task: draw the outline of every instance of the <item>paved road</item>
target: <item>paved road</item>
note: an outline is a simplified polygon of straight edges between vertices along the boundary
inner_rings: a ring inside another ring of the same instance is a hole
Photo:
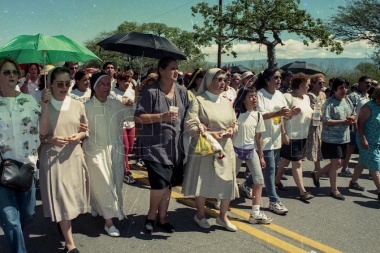
[[[169,220],[176,227],[177,232],[173,234],[168,234],[158,230],[152,235],[145,235],[142,230],[148,208],[149,190],[146,178],[146,171],[141,169],[132,171],[138,179],[138,183],[134,185],[125,185],[123,190],[125,207],[127,215],[126,219],[117,223],[122,235],[118,238],[112,238],[106,235],[103,229],[104,224],[101,217],[94,218],[89,214],[80,216],[73,222],[74,238],[78,248],[82,252],[191,252],[326,252],[379,252],[380,245],[378,237],[380,203],[377,199],[376,189],[372,181],[368,180],[368,173],[363,173],[360,183],[367,188],[365,192],[358,192],[347,189],[349,178],[338,178],[338,184],[341,191],[346,197],[346,201],[335,200],[328,196],[329,192],[329,181],[321,179],[321,188],[317,189],[313,187],[310,173],[313,165],[309,162],[305,162],[304,167],[305,185],[316,197],[308,202],[303,202],[297,199],[298,192],[288,170],[288,180],[282,183],[289,188],[289,192],[278,192],[283,202],[289,209],[289,213],[285,216],[276,215],[268,211],[267,215],[275,219],[271,225],[251,225],[246,221],[249,215],[251,201],[242,197],[232,202],[230,217],[240,230],[235,233],[226,231],[214,223],[217,212],[209,202],[208,217],[212,226],[210,230],[200,229],[192,220],[195,212],[193,199],[181,196],[179,188],[174,189],[169,210]],[[26,229],[25,234],[28,250],[32,253],[49,253],[60,252],[64,244],[63,239],[56,230],[56,226],[49,219],[43,218],[41,201],[37,202],[35,219]],[[0,228],[0,253],[7,253],[4,236]],[[264,197],[263,204],[267,204],[268,199]]]

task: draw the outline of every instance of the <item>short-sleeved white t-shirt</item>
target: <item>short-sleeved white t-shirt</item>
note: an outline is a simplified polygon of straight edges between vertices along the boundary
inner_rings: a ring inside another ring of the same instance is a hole
[[[233,138],[233,146],[238,148],[242,148],[255,145],[255,139],[256,133],[261,133],[265,131],[265,127],[263,118],[261,114],[256,111],[249,111],[240,114],[238,118],[238,130],[235,134]]]
[[[270,94],[263,88],[257,92],[257,110],[263,115],[267,113],[270,113],[278,111],[283,107],[287,107],[287,103],[284,96],[280,91],[276,90],[274,94]],[[263,143],[263,150],[273,150],[281,148],[282,143],[281,136],[281,123],[282,117],[275,117],[264,120],[265,126],[266,131],[262,133]]]
[[[303,99],[298,98],[293,96],[289,93],[283,94],[288,104],[288,108],[295,106],[301,109],[301,111],[299,114],[295,115],[289,120],[285,120],[285,130],[289,138],[289,139],[293,140],[306,139],[308,134],[310,123],[312,118],[313,110],[310,105],[310,99],[308,95],[303,95]]]

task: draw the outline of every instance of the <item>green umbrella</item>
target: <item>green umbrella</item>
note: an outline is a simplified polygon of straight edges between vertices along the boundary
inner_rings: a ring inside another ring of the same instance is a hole
[[[35,35],[21,35],[16,37],[2,47],[0,49],[0,57],[6,57],[6,56],[14,58],[19,63],[30,63],[51,64],[63,61],[68,61],[85,62],[92,59],[96,59],[100,60],[97,56],[84,46],[63,35],[50,36],[41,34]]]

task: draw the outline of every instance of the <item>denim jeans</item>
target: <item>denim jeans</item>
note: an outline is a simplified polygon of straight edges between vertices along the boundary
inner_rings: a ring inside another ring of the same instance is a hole
[[[262,153],[264,153],[264,159],[266,163],[266,166],[264,170],[263,168],[263,173],[266,192],[269,198],[270,202],[280,202],[280,199],[276,192],[275,185],[275,171],[280,159],[280,149],[277,149],[273,150],[266,150]]]
[[[23,236],[22,228],[25,223],[26,222],[32,219],[35,212],[35,206],[36,202],[35,193],[35,186],[33,182],[31,190],[27,192],[18,192],[8,188],[0,186],[0,225],[4,232],[6,240],[9,246],[10,252],[15,253],[23,253],[27,252],[26,249]]]

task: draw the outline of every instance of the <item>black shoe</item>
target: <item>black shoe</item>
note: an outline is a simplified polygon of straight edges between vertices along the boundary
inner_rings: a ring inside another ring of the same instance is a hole
[[[149,234],[153,234],[152,233],[154,229],[154,225],[155,221],[156,220],[146,219],[144,227],[145,231],[145,233]]]
[[[157,226],[161,228],[163,230],[168,233],[173,233],[175,232],[175,228],[169,223],[168,222],[161,224],[163,223],[157,222]]]
[[[275,187],[279,190],[284,191],[288,191],[288,189],[284,187],[282,183],[281,182],[279,183],[275,183]]]
[[[334,198],[339,200],[343,200],[344,202],[345,198],[341,193],[340,195],[340,193],[335,195],[334,193],[330,192],[330,196]]]
[[[318,179],[317,179],[314,171],[312,172],[311,173],[311,177],[312,175],[313,182],[315,186],[315,187],[319,188],[320,187],[320,183]]]
[[[281,180],[284,180],[285,181],[289,179],[287,177],[283,175],[282,177],[281,175]]]
[[[71,249],[73,250],[68,250],[68,249],[66,246],[64,249],[64,253],[80,253],[80,252],[77,248]]]
[[[349,188],[352,189],[360,191],[365,191],[365,188],[361,186],[356,182],[354,182],[354,183],[350,181],[349,184]]]

